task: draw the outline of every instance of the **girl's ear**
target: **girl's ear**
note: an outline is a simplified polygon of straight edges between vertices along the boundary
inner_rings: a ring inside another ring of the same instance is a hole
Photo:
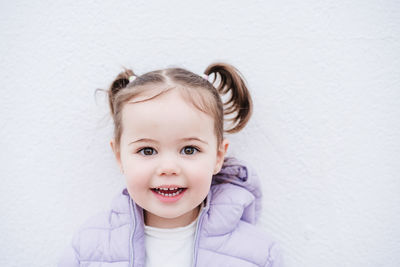
[[[121,163],[120,149],[116,147],[115,141],[113,138],[110,142],[110,145],[114,154],[118,165],[122,173],[123,173],[122,162]]]
[[[220,145],[217,152],[217,156],[216,165],[214,171],[214,175],[218,173],[221,170],[227,150],[229,146],[229,142],[227,139],[223,139],[223,140]]]

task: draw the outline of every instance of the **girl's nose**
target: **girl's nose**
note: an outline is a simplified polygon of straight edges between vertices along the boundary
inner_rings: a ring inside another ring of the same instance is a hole
[[[161,160],[158,167],[157,174],[163,176],[175,176],[180,174],[180,169],[179,164],[177,160],[170,156],[171,157],[166,157],[162,159]]]

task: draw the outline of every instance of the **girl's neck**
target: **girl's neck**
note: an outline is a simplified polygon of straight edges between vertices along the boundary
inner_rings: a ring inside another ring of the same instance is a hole
[[[200,207],[201,206],[199,206],[194,209],[178,217],[174,218],[164,218],[150,213],[144,210],[144,219],[145,225],[153,227],[162,228],[173,228],[182,227],[188,225],[196,219],[199,213]]]

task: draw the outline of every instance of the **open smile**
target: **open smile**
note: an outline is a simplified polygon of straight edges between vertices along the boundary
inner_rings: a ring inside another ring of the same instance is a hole
[[[174,202],[180,199],[184,194],[187,189],[188,188],[179,187],[173,186],[175,187],[163,187],[151,188],[151,191],[155,194],[157,198],[163,202]]]

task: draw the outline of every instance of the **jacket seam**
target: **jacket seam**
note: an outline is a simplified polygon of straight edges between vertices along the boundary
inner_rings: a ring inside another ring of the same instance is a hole
[[[86,231],[93,230],[107,230],[105,231],[110,232],[113,230],[117,229],[126,225],[131,224],[129,223],[129,222],[116,227],[89,227],[83,228],[79,230],[79,240],[78,244],[80,245],[81,233]],[[80,250],[81,249],[77,249],[76,245],[71,246],[73,247],[75,254],[79,263],[84,262],[107,262],[111,263],[116,262],[129,262],[129,258],[128,260],[112,261],[108,261],[92,260],[81,260],[81,256],[79,252]]]
[[[276,244],[275,242],[269,247],[268,252],[268,256],[264,265],[261,266],[268,267],[272,265],[270,264],[274,262],[273,261],[271,254],[271,251],[275,245]]]
[[[78,262],[80,262],[80,255],[79,251],[76,247],[76,246],[72,241],[72,247],[74,251],[75,255],[75,256]],[[79,243],[80,245],[80,242]]]

